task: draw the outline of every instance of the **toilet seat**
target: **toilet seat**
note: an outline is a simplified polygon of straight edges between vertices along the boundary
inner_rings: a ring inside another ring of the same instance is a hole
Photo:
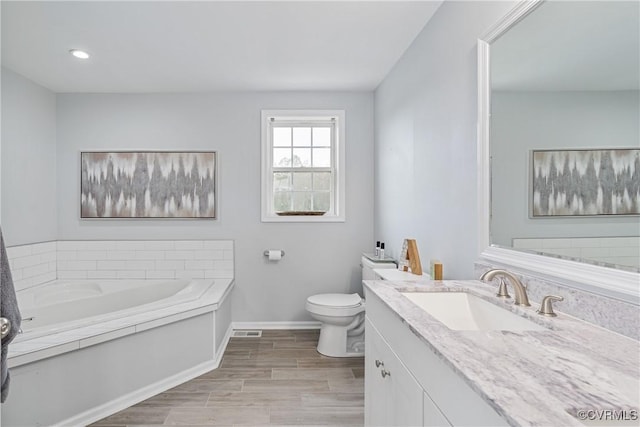
[[[350,294],[344,294],[331,293],[327,294],[319,294],[308,297],[307,300],[310,304],[321,306],[337,308],[350,308],[359,306],[362,302],[362,299],[358,293]]]
[[[352,316],[365,311],[364,300],[357,294],[320,294],[311,296],[307,298],[306,307],[307,311],[320,315],[341,317],[344,316]]]

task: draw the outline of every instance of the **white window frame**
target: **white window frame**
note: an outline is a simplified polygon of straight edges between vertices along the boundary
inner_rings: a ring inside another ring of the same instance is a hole
[[[262,110],[261,115],[262,130],[261,151],[261,175],[262,185],[261,202],[262,222],[345,222],[345,194],[346,190],[345,181],[345,110]],[[334,172],[334,177],[331,190],[331,210],[322,216],[301,215],[291,216],[278,216],[275,212],[273,206],[273,159],[272,134],[271,129],[272,123],[285,122],[295,122],[312,124],[313,121],[326,121],[332,119],[335,123],[335,132],[332,147],[332,157]]]

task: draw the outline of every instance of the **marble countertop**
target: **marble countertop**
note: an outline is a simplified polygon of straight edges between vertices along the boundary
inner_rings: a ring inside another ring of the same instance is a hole
[[[410,272],[407,272],[396,269],[373,269],[374,273],[381,278],[386,281],[390,280],[394,281],[413,282],[429,282],[432,280],[428,274],[417,275]]]
[[[496,287],[477,280],[459,281],[433,281],[409,282],[393,281],[364,281],[366,288],[379,297],[408,327],[418,337],[512,426],[577,426],[584,425],[576,418],[579,410],[597,410],[638,411],[640,399],[640,342],[562,313],[561,302],[554,306],[558,317],[552,318],[540,316],[536,312],[539,305],[532,301],[532,307],[514,306],[512,300],[505,301],[494,296]],[[465,291],[496,304],[546,327],[540,331],[469,331],[451,330],[405,297],[399,292],[429,292]]]

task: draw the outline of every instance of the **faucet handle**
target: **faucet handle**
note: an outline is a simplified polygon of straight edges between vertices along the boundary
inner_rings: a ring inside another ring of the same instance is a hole
[[[562,301],[565,299],[561,296],[552,295],[548,295],[543,298],[541,303],[540,308],[537,312],[538,314],[551,317],[557,317],[553,309],[552,302],[555,301]]]
[[[507,288],[507,284],[505,280],[501,277],[497,279],[499,280],[499,287],[496,296],[504,298],[511,298],[511,297],[508,292]]]

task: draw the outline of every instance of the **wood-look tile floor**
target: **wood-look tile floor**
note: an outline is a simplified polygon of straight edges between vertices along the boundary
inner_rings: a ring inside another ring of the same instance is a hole
[[[316,350],[319,330],[264,330],[261,338],[231,338],[219,368],[90,425],[97,427],[122,427],[126,426],[147,427],[164,425],[201,426],[362,426],[364,422],[364,371],[363,358],[330,358],[320,355]]]

